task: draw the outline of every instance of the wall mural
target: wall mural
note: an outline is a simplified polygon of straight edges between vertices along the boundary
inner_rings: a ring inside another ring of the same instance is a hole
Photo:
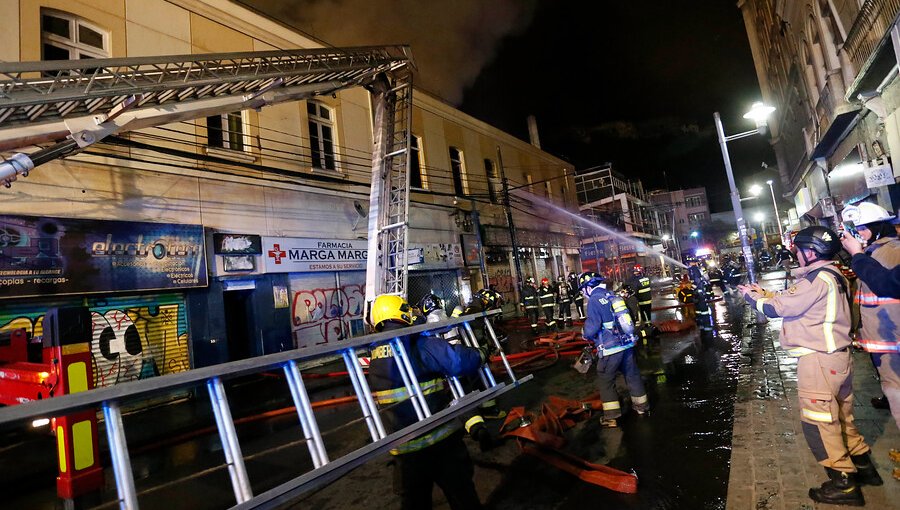
[[[103,387],[134,380],[189,370],[190,366],[188,350],[189,339],[186,322],[184,302],[182,296],[166,295],[127,299],[101,301],[90,307],[93,326],[90,340],[96,387]],[[34,337],[42,336],[43,317],[47,306],[34,305],[31,310],[0,311],[0,331],[24,328]],[[57,303],[70,306],[78,303]]]

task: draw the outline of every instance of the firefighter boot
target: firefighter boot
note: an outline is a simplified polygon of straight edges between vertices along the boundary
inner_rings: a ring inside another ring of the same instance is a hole
[[[855,506],[864,506],[865,503],[862,492],[856,484],[853,473],[846,473],[829,468],[824,468],[830,479],[824,483],[820,487],[809,489],[809,497],[814,501],[827,504]]]
[[[479,445],[480,451],[485,452],[490,450],[495,446],[493,438],[483,422],[475,425],[471,428],[469,432],[471,436]]]
[[[883,485],[883,481],[871,460],[869,452],[863,453],[865,454],[850,457],[857,469],[856,480],[859,485],[863,485],[878,486]]]

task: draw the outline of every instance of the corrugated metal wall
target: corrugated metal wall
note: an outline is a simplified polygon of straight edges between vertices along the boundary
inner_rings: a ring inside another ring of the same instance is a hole
[[[93,320],[93,333],[90,341],[94,364],[95,380],[97,387],[109,386],[123,382],[171,373],[186,371],[190,368],[189,341],[184,298],[182,294],[163,294],[157,295],[122,297],[88,298],[88,304]],[[76,306],[82,304],[82,300],[70,299],[27,304],[5,303],[0,307],[0,332],[24,327],[35,336],[41,336],[43,315],[48,308],[56,306]]]

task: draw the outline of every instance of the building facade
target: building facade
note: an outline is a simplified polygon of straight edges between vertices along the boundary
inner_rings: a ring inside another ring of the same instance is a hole
[[[575,177],[576,192],[581,215],[591,221],[582,225],[582,263],[586,270],[596,270],[618,281],[622,281],[631,275],[631,271],[635,265],[644,266],[651,274],[661,273],[662,265],[658,256],[652,254],[646,248],[661,249],[660,220],[658,212],[652,207],[640,181],[629,181],[612,169],[612,165],[608,163],[578,173]]]
[[[896,181],[900,174],[892,165],[891,155],[900,149],[900,118],[897,114],[900,98],[897,77],[896,40],[892,42],[891,31],[897,27],[900,2],[892,0],[850,0],[808,1],[744,0],[738,3],[743,15],[764,101],[777,108],[769,123],[785,197],[793,201],[794,210],[789,216],[802,219],[791,228],[813,223],[835,225],[843,206],[863,200],[872,201],[895,213],[900,204]]]
[[[253,356],[339,341],[362,332],[368,205],[373,145],[373,104],[365,88],[350,88],[328,96],[144,129],[92,146],[90,150],[41,166],[3,191],[5,207],[0,222],[0,248],[5,260],[0,277],[0,330],[24,327],[34,336],[41,336],[41,317],[50,306],[80,304],[90,307],[94,321],[92,348],[100,386]],[[509,216],[518,234],[514,252],[504,189],[533,185],[534,196],[556,207],[575,209],[573,168],[558,158],[460,112],[434,96],[413,93],[408,244],[411,255],[408,291],[410,302],[434,291],[454,305],[489,283],[505,294],[512,304],[517,300],[515,253],[524,274],[552,277],[578,268],[578,246],[571,222],[549,221],[540,209],[511,204]],[[0,60],[9,62],[241,52],[320,47],[320,43],[245,8],[223,0],[99,0],[91,2],[0,0],[0,10],[16,21],[0,37]],[[78,271],[104,256],[110,261],[100,272]],[[56,279],[15,276],[24,266]],[[4,147],[3,157],[24,148]]]
[[[664,232],[670,235],[673,241],[671,250],[683,259],[693,255],[696,249],[711,240],[710,236],[704,234],[711,217],[705,187],[698,187],[681,190],[655,190],[649,194],[649,201],[657,211],[662,221],[662,228]]]

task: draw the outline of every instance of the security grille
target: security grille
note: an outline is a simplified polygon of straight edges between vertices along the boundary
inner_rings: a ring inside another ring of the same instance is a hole
[[[461,304],[460,290],[458,284],[457,271],[443,271],[441,272],[410,272],[408,278],[408,299],[411,304],[417,305],[422,298],[428,294],[433,293],[444,299],[448,315],[454,307]]]

